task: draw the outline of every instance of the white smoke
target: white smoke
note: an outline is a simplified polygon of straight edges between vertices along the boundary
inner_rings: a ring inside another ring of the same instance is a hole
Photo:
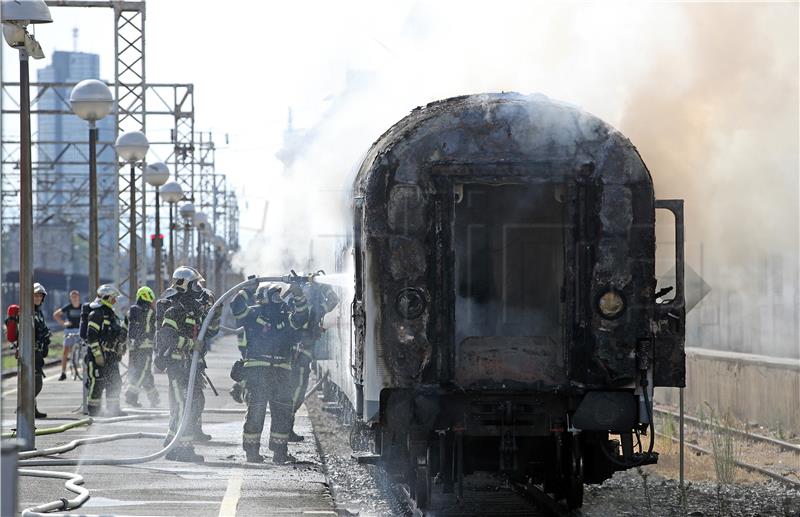
[[[341,26],[343,43],[319,42],[339,67],[338,76],[330,77],[330,68],[319,72],[319,84],[330,85],[322,110],[304,98],[297,103],[322,115],[298,123],[307,128],[289,176],[271,175],[263,180],[270,202],[267,230],[238,255],[235,263],[247,272],[283,273],[288,267],[332,270],[336,257],[333,244],[349,225],[347,203],[354,172],[370,144],[386,129],[418,105],[449,96],[488,91],[539,92],[583,107],[620,129],[637,145],[654,178],[658,198],[685,198],[687,218],[687,256],[690,266],[703,274],[715,293],[703,304],[725,311],[713,297],[732,292],[761,304],[762,282],[754,280],[768,274],[764,265],[778,256],[785,273],[769,285],[780,284],[788,309],[777,314],[781,355],[798,350],[797,335],[790,332],[798,295],[798,4],[551,4],[495,1],[490,8],[467,2],[394,4],[384,17],[376,6],[342,7],[353,17],[352,26]],[[713,346],[729,347],[718,338]],[[757,308],[740,316],[750,318]]]

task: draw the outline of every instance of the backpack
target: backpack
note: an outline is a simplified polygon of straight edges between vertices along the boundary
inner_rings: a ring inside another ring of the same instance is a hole
[[[82,340],[86,340],[88,331],[88,319],[90,314],[92,310],[90,301],[81,305],[81,312],[79,330],[79,335]]]
[[[7,308],[7,318],[5,319],[7,340],[11,343],[16,343],[18,340],[18,332],[19,314],[20,306],[13,304]]]

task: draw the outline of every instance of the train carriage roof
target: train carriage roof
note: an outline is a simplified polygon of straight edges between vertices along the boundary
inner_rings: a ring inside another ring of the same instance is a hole
[[[454,164],[487,165],[486,171],[498,165],[521,165],[528,176],[544,181],[565,180],[587,169],[607,184],[651,183],[650,175],[633,144],[621,133],[600,119],[572,105],[552,100],[542,94],[526,95],[515,93],[486,93],[449,98],[417,108],[389,129],[374,143],[364,159],[355,181],[356,192],[363,195],[370,185],[387,185],[376,177],[388,174],[398,183],[421,183],[425,181],[424,174],[433,164]]]

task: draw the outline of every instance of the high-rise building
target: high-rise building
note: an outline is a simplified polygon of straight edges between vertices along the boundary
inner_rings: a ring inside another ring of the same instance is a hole
[[[35,186],[34,229],[34,268],[81,275],[88,274],[89,168],[88,123],[73,114],[68,115],[39,113],[33,141],[37,142],[33,165]],[[115,250],[117,239],[117,222],[115,218],[117,171],[113,146],[115,127],[113,114],[96,123],[99,130],[98,153],[98,198],[101,278],[111,278],[114,259],[103,260],[103,250]],[[63,83],[76,83],[85,79],[100,79],[99,55],[81,52],[55,51],[50,64],[38,71],[37,82],[53,84],[39,90],[38,111],[68,109],[71,87],[59,85]]]

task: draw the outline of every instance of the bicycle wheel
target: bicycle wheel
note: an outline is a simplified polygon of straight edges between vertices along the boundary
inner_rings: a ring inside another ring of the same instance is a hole
[[[82,361],[84,354],[84,342],[82,340],[73,345],[70,358],[70,367],[73,379],[74,380],[82,380]]]

